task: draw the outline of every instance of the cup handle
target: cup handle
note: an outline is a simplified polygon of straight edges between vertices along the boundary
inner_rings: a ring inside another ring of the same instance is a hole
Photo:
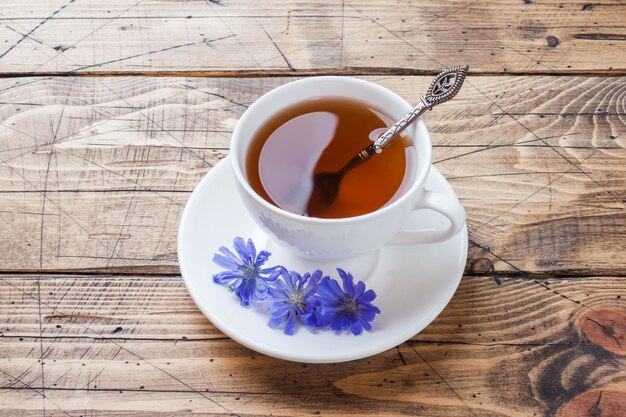
[[[429,229],[421,230],[402,230],[387,244],[411,244],[434,243],[446,240],[456,235],[461,229],[465,223],[466,217],[465,211],[457,197],[433,191],[425,190],[421,197],[414,206],[414,210],[425,209],[429,209],[437,212],[448,218],[450,222],[447,228],[440,230]]]

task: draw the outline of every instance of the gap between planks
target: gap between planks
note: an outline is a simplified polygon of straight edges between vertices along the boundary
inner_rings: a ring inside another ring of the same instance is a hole
[[[361,76],[376,76],[380,75],[401,76],[437,75],[439,70],[418,69],[397,67],[343,67],[341,68],[298,69],[250,70],[218,70],[196,71],[126,71],[92,72],[54,71],[32,72],[0,72],[0,78],[53,77],[127,77],[132,76],[155,77],[195,77],[218,78],[255,78],[278,77],[294,77],[328,75]],[[615,77],[621,77],[626,76],[626,69],[604,70],[572,70],[562,71],[556,70],[518,71],[514,70],[500,71],[475,71],[470,68],[469,75],[474,76],[558,76]]]

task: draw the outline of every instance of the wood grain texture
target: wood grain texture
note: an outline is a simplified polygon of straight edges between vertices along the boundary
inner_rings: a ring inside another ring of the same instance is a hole
[[[248,105],[265,92],[292,79],[283,78],[229,79],[167,78],[71,78],[16,78],[0,81],[0,235],[4,237],[0,242],[0,269],[7,271],[65,271],[178,273],[175,238],[180,215],[191,191],[204,175],[228,153],[229,139],[234,125]],[[624,78],[547,77],[471,77],[458,98],[426,116],[434,145],[433,162],[447,176],[467,210],[471,249],[466,271],[477,274],[626,274],[626,259],[623,255],[626,232],[626,123],[625,110],[626,84]],[[431,77],[395,77],[370,77],[415,103]]]
[[[2,0],[0,11],[0,416],[285,416],[624,417],[626,406],[626,6],[625,0],[588,1],[383,0],[281,1],[182,0]],[[473,74],[457,99],[425,117],[434,143],[433,161],[450,181],[468,212],[470,246],[465,278],[450,304],[432,324],[409,341],[374,357],[339,365],[299,364],[272,359],[236,344],[207,321],[192,302],[177,271],[176,234],[182,210],[197,182],[228,154],[231,131],[244,110],[263,93],[300,75],[365,75],[415,103],[431,78],[443,65],[468,63]]]
[[[224,337],[195,307],[179,277],[114,277],[31,275],[0,276],[0,409],[20,415],[40,415],[43,402],[49,415],[84,415],[101,414],[117,416],[170,415],[274,415],[279,416],[334,415],[507,416],[606,416],[626,403],[626,352],[587,336],[586,326],[594,326],[624,342],[624,328],[612,326],[611,317],[626,310],[626,280],[621,276],[550,280],[537,280],[522,278],[465,277],[451,303],[429,327],[405,344],[370,358],[337,365],[301,364],[276,360],[253,352]],[[587,413],[602,392],[602,399],[596,406],[596,414]],[[590,398],[596,400],[583,410]]]
[[[60,0],[15,1],[5,0],[0,15],[0,73],[70,72],[107,73],[115,72],[212,71],[319,71],[328,73],[330,69],[361,73],[438,70],[443,66],[464,63],[474,72],[503,73],[595,72],[599,74],[625,73],[626,5],[619,0],[607,0],[602,3],[510,0],[497,2],[459,0],[453,1],[376,1],[340,0],[303,3],[291,0],[266,2],[261,9],[255,1],[209,1],[120,0],[115,2]]]

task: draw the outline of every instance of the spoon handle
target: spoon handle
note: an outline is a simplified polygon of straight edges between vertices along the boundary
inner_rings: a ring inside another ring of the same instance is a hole
[[[427,110],[438,104],[448,101],[456,95],[460,89],[463,83],[468,70],[468,66],[460,66],[444,70],[438,74],[431,84],[425,96],[421,97],[420,102],[385,132],[369,147],[376,153],[380,153],[382,149],[391,143],[393,139],[410,125],[421,115]]]
[[[408,127],[420,116],[427,110],[431,108],[425,103],[424,97],[421,97],[421,101],[391,127],[381,135],[378,138],[374,143],[373,146],[376,153],[380,153],[383,149],[393,141],[393,139]]]

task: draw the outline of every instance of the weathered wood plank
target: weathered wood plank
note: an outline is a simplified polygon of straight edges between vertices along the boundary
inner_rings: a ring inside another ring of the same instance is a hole
[[[189,193],[211,167],[227,154],[231,130],[246,107],[267,90],[291,80],[284,78],[235,79],[161,78],[26,78],[0,81],[0,229],[1,270],[96,270],[103,272],[177,273],[175,238],[178,222]],[[468,272],[495,273],[626,274],[626,258],[622,255],[626,233],[626,134],[624,95],[626,86],[625,78],[543,77],[472,77],[457,99],[425,116],[433,137],[435,165],[448,177],[467,209],[471,244]],[[431,77],[373,77],[377,81],[416,103]]]
[[[598,277],[543,281],[521,278],[465,277],[451,302],[438,319],[410,341],[374,357],[342,364],[327,365],[311,364],[305,365],[276,360],[253,352],[224,337],[196,309],[179,277],[10,276],[0,276],[0,319],[2,334],[0,369],[0,408],[22,415],[35,415],[44,402],[49,415],[104,413],[108,415],[179,415],[183,413],[298,416],[320,413],[324,415],[527,416],[578,416],[587,414],[569,414],[604,393],[596,415],[610,415],[611,407],[624,407],[626,358],[623,347],[626,342],[626,280],[622,277]]]
[[[466,63],[476,72],[514,72],[533,73],[572,72],[625,73],[626,65],[623,42],[626,38],[626,6],[618,0],[608,0],[601,3],[548,1],[537,2],[516,0],[493,2],[460,0],[443,2],[433,0],[416,2],[360,1],[354,0],[304,3],[288,0],[267,3],[261,9],[255,1],[219,1],[167,2],[156,0],[127,0],[112,2],[60,0],[39,0],[27,2],[10,0],[4,2],[0,15],[0,38],[5,40],[0,47],[0,73],[41,72],[115,72],[257,70],[305,71],[328,68],[348,68],[355,72],[379,72],[385,69],[438,70],[444,65]]]

